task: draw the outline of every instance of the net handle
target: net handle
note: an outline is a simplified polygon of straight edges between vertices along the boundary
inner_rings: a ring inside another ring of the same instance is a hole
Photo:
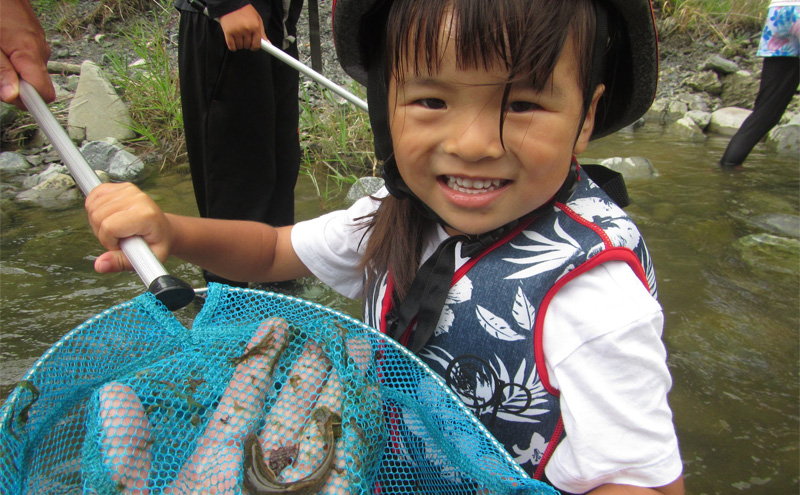
[[[368,106],[367,102],[359,98],[318,72],[300,62],[296,59],[273,45],[264,39],[261,39],[261,49],[303,74],[307,76],[319,84],[335,93],[363,111],[368,111]],[[204,0],[189,0],[190,5],[210,18],[207,6]],[[214,20],[219,22],[219,18]]]
[[[86,195],[102,182],[53,115],[34,87],[24,80],[20,80],[19,91],[21,100],[58,153],[81,191]],[[153,253],[144,239],[139,236],[120,239],[120,247],[149,291],[171,311],[183,308],[194,299],[194,291],[188,283],[176,277],[169,275],[159,260]]]

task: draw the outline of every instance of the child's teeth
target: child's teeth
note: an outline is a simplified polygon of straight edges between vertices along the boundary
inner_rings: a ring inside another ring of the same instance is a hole
[[[474,179],[459,177],[448,176],[448,186],[453,189],[462,192],[470,194],[476,194],[493,190],[500,186],[502,180],[498,179]]]

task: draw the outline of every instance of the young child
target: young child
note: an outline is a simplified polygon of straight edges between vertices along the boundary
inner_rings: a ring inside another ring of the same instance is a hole
[[[609,134],[638,119],[652,103],[657,77],[657,51],[652,9],[648,0],[568,0],[338,0],[333,7],[336,48],[344,69],[368,88],[371,122],[388,189],[349,208],[292,226],[275,228],[255,223],[183,217],[163,213],[144,193],[128,183],[98,186],[86,202],[94,232],[108,250],[95,261],[99,273],[131,268],[118,246],[118,239],[141,234],[162,260],[171,254],[234,280],[285,280],[313,274],[346,296],[364,298],[365,322],[399,339],[439,373],[525,470],[567,493],[683,493],[682,466],[667,396],[671,385],[662,338],[663,315],[655,297],[655,277],[647,250],[635,225],[579,167],[574,157],[585,149],[590,138]]]

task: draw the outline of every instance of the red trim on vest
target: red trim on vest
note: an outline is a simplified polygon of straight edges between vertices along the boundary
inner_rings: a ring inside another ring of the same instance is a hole
[[[608,261],[625,261],[649,291],[649,286],[646,274],[637,256],[631,249],[624,247],[612,247],[603,251],[573,270],[556,282],[543,299],[537,313],[534,334],[534,351],[536,367],[545,390],[558,397],[561,393],[551,385],[545,363],[543,345],[543,329],[545,316],[551,300],[561,288],[576,277]]]
[[[581,216],[565,204],[556,202],[556,207],[560,209],[573,220],[582,225],[594,231],[603,241],[606,248],[611,248],[613,245],[606,232],[600,227],[591,221]]]
[[[560,416],[555,429],[546,449],[540,461],[534,474],[533,478],[540,481],[544,475],[545,468],[560,441],[564,431],[563,420]]]

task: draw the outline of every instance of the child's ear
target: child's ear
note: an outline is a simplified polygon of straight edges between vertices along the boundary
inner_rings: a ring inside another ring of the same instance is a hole
[[[603,84],[599,84],[596,88],[590,105],[574,147],[573,154],[577,155],[583,152],[588,145],[589,140],[593,131],[594,123],[598,102],[604,91],[605,87]]]

